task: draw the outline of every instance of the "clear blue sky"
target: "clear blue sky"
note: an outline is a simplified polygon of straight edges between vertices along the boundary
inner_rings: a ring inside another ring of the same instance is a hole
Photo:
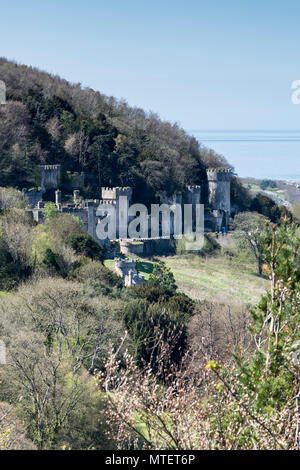
[[[119,98],[123,97],[131,104],[155,111],[164,119],[179,122],[186,130],[207,129],[226,129],[279,130],[300,129],[300,106],[291,103],[291,82],[300,78],[300,30],[299,26],[300,2],[291,0],[180,0],[79,0],[1,0],[0,54],[8,58],[58,74],[71,81],[78,82]],[[300,175],[300,142],[254,142],[207,142],[208,145],[223,153],[236,166],[238,173],[259,176]]]

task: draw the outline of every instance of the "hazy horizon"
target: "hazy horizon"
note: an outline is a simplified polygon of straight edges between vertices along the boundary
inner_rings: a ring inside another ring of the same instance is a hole
[[[299,155],[300,130],[290,129],[267,129],[263,130],[255,129],[237,129],[233,130],[225,129],[194,129],[187,132],[195,136],[199,142],[222,155],[234,166],[235,170],[240,177],[251,177],[259,179],[268,178],[279,180],[300,180]]]

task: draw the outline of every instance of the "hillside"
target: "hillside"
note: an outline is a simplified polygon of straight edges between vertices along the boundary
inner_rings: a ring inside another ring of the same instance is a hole
[[[186,184],[202,184],[204,198],[206,191],[206,167],[230,167],[223,157],[200,145],[195,138],[190,136],[176,124],[161,121],[157,115],[130,106],[123,100],[119,101],[91,89],[85,89],[79,84],[72,84],[56,76],[0,58],[0,79],[5,82],[7,90],[7,105],[0,108],[0,177],[2,186],[14,186],[20,189],[39,186],[39,175],[37,164],[61,164],[64,171],[85,172],[85,196],[92,197],[99,195],[100,186],[131,186],[135,189],[134,196],[142,202],[148,202],[153,199],[158,191],[164,189],[171,193],[183,189]],[[235,178],[232,185],[232,203],[244,205],[246,191]]]
[[[255,271],[256,267],[252,260],[242,261],[236,257],[230,258],[222,253],[210,257],[188,256],[171,256],[159,258],[170,268],[174,276],[179,289],[193,299],[240,307],[250,305],[255,305],[267,288],[268,282],[265,278],[257,275]],[[153,270],[154,262],[147,260],[139,260],[139,271],[147,280]],[[114,260],[106,260],[105,265],[114,271]]]
[[[262,180],[251,178],[242,178],[241,180],[248,189],[255,192],[260,192],[264,193],[268,195],[273,195],[274,199],[276,198],[279,204],[285,204],[289,205],[294,204],[300,204],[300,181],[270,180]]]

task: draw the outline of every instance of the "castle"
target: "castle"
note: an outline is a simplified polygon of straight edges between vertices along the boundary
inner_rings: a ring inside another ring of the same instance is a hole
[[[111,241],[118,239],[121,253],[141,255],[162,254],[169,252],[174,241],[174,219],[171,219],[170,232],[168,239],[161,237],[151,238],[150,234],[134,240],[120,236],[119,229],[119,217],[116,221],[116,237],[103,241],[98,238],[96,231],[102,214],[114,207],[120,215],[128,218],[127,210],[132,200],[133,192],[132,187],[117,187],[111,188],[101,187],[101,199],[86,200],[81,197],[79,187],[83,186],[83,175],[74,174],[75,188],[73,186],[73,200],[62,203],[62,193],[60,188],[61,180],[61,165],[41,165],[41,190],[23,191],[24,195],[28,200],[34,219],[39,223],[43,218],[43,211],[44,207],[43,194],[50,189],[55,190],[55,204],[60,213],[67,213],[78,217],[82,222],[85,231],[89,233],[98,243],[106,243],[108,249]],[[232,175],[231,170],[225,168],[207,169],[207,180],[208,196],[206,201],[204,219],[206,232],[220,231],[222,227],[229,227],[231,211],[230,188]],[[204,203],[200,184],[192,186],[187,186],[185,192],[168,195],[165,190],[159,195],[160,204],[168,204],[171,210],[175,205],[192,204],[199,204]],[[126,196],[128,202],[125,208],[126,215],[121,212],[125,209],[120,204],[120,196]]]

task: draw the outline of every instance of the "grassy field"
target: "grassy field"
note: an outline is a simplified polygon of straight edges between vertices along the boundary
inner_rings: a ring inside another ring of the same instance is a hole
[[[264,278],[257,275],[255,270],[256,268],[254,264],[241,261],[235,258],[230,258],[221,254],[219,255],[205,258],[194,255],[180,256],[169,256],[157,258],[166,263],[173,273],[180,291],[184,292],[191,297],[195,299],[215,301],[227,304],[255,304],[260,298],[268,286],[268,281]],[[138,265],[140,274],[144,275],[147,280],[153,269],[153,262],[145,260],[140,260]],[[105,263],[109,268],[114,269],[114,260],[106,260]]]
[[[177,282],[179,289],[195,299],[208,300],[230,304],[234,303],[239,304],[255,304],[268,286],[268,281],[256,274],[255,267],[251,264],[248,265],[237,260],[232,260],[224,256],[220,255],[219,256],[204,258],[193,256],[181,257],[177,256],[164,258],[166,265],[171,268]]]

